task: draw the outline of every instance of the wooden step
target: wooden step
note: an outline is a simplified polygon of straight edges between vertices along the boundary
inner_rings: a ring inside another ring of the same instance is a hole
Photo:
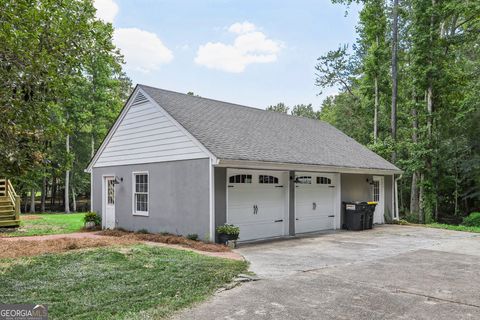
[[[3,215],[15,213],[16,212],[12,209],[0,209],[0,215]]]
[[[9,221],[14,220],[16,219],[16,215],[14,214],[10,214],[12,215],[0,215],[0,221]]]
[[[20,224],[20,220],[8,220],[4,221],[0,221],[0,227],[18,227]]]

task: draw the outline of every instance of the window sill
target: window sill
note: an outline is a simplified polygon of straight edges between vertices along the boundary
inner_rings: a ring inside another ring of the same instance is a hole
[[[149,216],[149,213],[147,212],[133,212],[132,215],[137,216]]]

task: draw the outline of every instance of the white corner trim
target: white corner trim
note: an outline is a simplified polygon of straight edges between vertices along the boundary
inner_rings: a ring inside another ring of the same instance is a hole
[[[135,175],[140,174],[146,174],[148,178],[147,183],[147,204],[148,210],[150,210],[150,176],[148,171],[133,171],[132,174],[132,215],[135,216],[149,216],[149,211],[137,211],[135,209],[135,186],[136,182]]]
[[[211,157],[209,160],[209,219],[210,217],[209,222],[210,222],[209,227],[209,240],[213,242],[215,242],[215,188],[214,173],[213,160]]]
[[[134,99],[139,91],[138,85],[131,94],[124,106],[120,114],[110,130],[92,159],[91,159],[89,164],[85,170],[85,172],[91,172],[93,167],[104,150],[117,130],[120,124],[128,112],[130,108],[133,103]]]
[[[183,133],[197,146],[204,152],[208,155],[211,160],[212,158],[212,164],[217,164],[218,160],[216,156],[211,152],[186,129],[174,118],[160,105],[147,93],[143,90],[139,88],[139,92],[141,92],[153,105],[157,106],[162,114],[163,115],[168,119]]]
[[[334,230],[341,229],[341,221],[342,207],[341,192],[342,188],[341,183],[341,174],[339,173],[334,174],[335,180],[335,191],[336,195],[335,202],[335,209],[334,216],[335,214],[334,221]]]

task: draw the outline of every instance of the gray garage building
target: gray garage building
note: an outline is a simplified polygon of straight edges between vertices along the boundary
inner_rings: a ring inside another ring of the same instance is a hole
[[[401,170],[332,126],[322,121],[293,116],[155,88],[138,84],[86,170],[91,173],[91,197],[92,209],[101,215],[104,228],[120,227],[131,230],[147,229],[151,232],[169,232],[179,234],[198,234],[202,239],[215,240],[215,226],[228,223],[240,226],[240,240],[244,241],[292,235],[340,228],[342,224],[342,201],[378,201],[373,222],[384,223],[386,219],[398,219],[398,209],[396,203],[396,186]]]

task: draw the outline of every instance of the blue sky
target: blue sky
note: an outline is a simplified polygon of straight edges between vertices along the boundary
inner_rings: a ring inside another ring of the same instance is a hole
[[[323,96],[316,96],[319,90],[314,84],[316,58],[343,43],[352,44],[355,40],[355,27],[358,17],[358,7],[352,6],[345,18],[345,6],[332,4],[329,0],[305,1],[240,1],[226,0],[186,1],[136,0],[96,0],[97,15],[106,21],[112,22],[116,30],[114,40],[125,55],[127,73],[134,83],[141,83],[181,92],[192,91],[202,96],[262,108],[281,101],[289,105],[311,102],[317,110],[325,96],[336,92],[335,88],[325,89]]]

